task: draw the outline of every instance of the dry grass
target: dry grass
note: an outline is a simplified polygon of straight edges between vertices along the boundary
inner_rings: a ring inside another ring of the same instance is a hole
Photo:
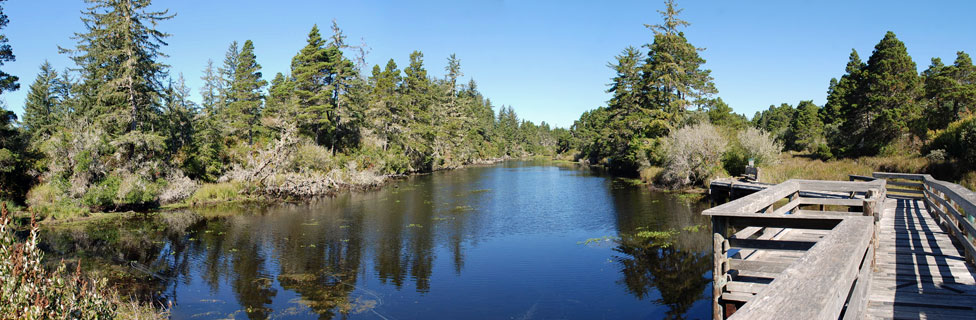
[[[847,181],[850,174],[870,176],[874,172],[925,173],[931,174],[939,179],[957,183],[972,190],[976,187],[976,171],[949,163],[933,162],[923,157],[900,156],[892,157],[865,157],[854,159],[843,159],[824,161],[814,159],[804,154],[784,153],[779,164],[762,168],[762,182],[777,183],[792,179],[837,180]]]
[[[761,168],[761,179],[763,182],[778,183],[791,179],[834,180],[840,180],[847,181],[850,174],[862,175],[866,175],[870,176],[874,169],[863,161],[847,159],[823,161],[789,153],[783,153],[779,164]]]

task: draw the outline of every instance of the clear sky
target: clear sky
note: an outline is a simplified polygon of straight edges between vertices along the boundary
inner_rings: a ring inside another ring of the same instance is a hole
[[[512,105],[522,118],[568,127],[583,111],[604,105],[610,96],[605,92],[613,72],[606,66],[625,46],[649,43],[653,34],[642,25],[659,23],[663,1],[348,1],[156,0],[153,7],[178,13],[174,19],[162,23],[158,28],[173,35],[164,51],[173,76],[183,73],[196,96],[202,70],[209,58],[219,63],[230,41],[254,40],[258,60],[268,81],[278,72],[287,72],[292,56],[303,46],[308,30],[316,23],[325,33],[334,17],[353,44],[363,39],[371,50],[366,62],[383,65],[391,57],[403,68],[411,51],[422,50],[429,74],[442,77],[447,56],[456,52],[466,78],[475,78],[481,91],[497,105]],[[692,44],[708,49],[702,52],[721,96],[736,112],[750,115],[773,104],[811,99],[819,105],[824,104],[829,78],[841,76],[851,48],[857,49],[865,61],[887,29],[896,32],[921,70],[936,56],[950,63],[959,49],[976,55],[976,1],[696,1],[684,0],[677,3],[685,9],[681,17],[693,24],[684,31]],[[35,77],[39,66],[46,58],[59,69],[71,66],[69,59],[58,53],[57,46],[73,47],[72,33],[84,31],[79,12],[86,6],[82,0],[12,0],[3,4],[11,23],[2,32],[8,36],[18,60],[2,67],[7,72],[21,77],[21,90],[3,95],[9,108],[20,114],[28,87]]]

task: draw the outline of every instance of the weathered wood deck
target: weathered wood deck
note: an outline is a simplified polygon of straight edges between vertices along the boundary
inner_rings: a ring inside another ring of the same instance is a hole
[[[767,186],[760,191],[702,212],[712,217],[715,242],[715,268],[713,272],[714,319],[831,319],[904,318],[976,319],[976,274],[972,262],[976,256],[973,221],[975,194],[958,186],[933,179],[929,176],[876,173],[874,177],[852,177],[852,180],[874,180],[865,182],[840,182],[792,180],[773,186]]]
[[[904,197],[888,197],[880,221],[880,246],[877,252],[875,269],[873,273],[865,318],[889,319],[893,318],[976,319],[976,271],[973,266],[966,263],[964,254],[952,243],[952,239],[940,226],[928,211],[923,199]]]

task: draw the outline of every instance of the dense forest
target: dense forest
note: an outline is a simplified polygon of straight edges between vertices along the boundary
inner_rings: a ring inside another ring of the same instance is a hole
[[[610,66],[616,73],[607,91],[613,95],[607,105],[584,113],[573,125],[568,136],[562,136],[558,144],[584,161],[604,165],[620,173],[631,174],[652,168],[652,179],[667,186],[678,187],[704,182],[715,175],[740,173],[748,158],[762,166],[776,163],[781,150],[797,151],[821,159],[914,155],[958,168],[971,168],[976,165],[976,84],[976,70],[969,55],[960,50],[951,66],[934,57],[929,67],[919,74],[904,44],[891,31],[876,45],[866,64],[853,49],[843,77],[830,80],[825,106],[815,105],[812,100],[800,101],[795,107],[786,103],[756,113],[750,121],[744,115],[736,114],[721,99],[698,48],[690,44],[680,28],[690,24],[677,18],[681,10],[670,0],[666,4],[661,25],[647,25],[653,32],[653,40],[641,48],[627,47]]]
[[[463,81],[460,59],[451,54],[443,77],[435,77],[425,69],[423,52],[414,51],[403,68],[391,59],[383,66],[365,67],[364,47],[350,45],[334,20],[329,34],[324,35],[317,26],[311,26],[305,46],[296,49],[289,74],[263,75],[253,41],[231,42],[221,63],[208,62],[202,71],[201,101],[192,101],[183,74],[172,75],[164,62],[167,32],[155,28],[176,15],[150,9],[150,1],[93,0],[81,18],[87,27],[74,35],[75,46],[60,49],[75,62],[62,71],[45,62],[29,89],[22,120],[6,110],[0,138],[1,197],[49,213],[131,209],[185,200],[204,183],[232,184],[238,192],[290,197],[324,196],[340,187],[374,185],[389,176],[431,171],[511,157],[555,154],[558,135],[568,131],[519,119],[512,106],[495,106],[479,92],[475,80]],[[19,89],[19,78],[0,73],[0,92]],[[0,62],[14,60],[13,52],[3,37]]]

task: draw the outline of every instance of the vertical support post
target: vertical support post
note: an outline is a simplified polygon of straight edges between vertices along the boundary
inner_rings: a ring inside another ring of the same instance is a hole
[[[876,270],[876,253],[879,246],[879,229],[880,219],[883,208],[883,202],[884,200],[881,196],[882,192],[875,189],[869,189],[865,194],[865,199],[863,202],[863,215],[873,217],[873,230],[871,244],[875,250],[872,250],[873,254],[871,258],[871,264],[872,270]]]
[[[718,320],[725,319],[724,315],[723,308],[720,302],[722,293],[726,284],[725,281],[728,268],[727,245],[726,237],[728,225],[728,217],[712,216],[713,244],[713,259],[714,263],[713,274],[713,319]]]

